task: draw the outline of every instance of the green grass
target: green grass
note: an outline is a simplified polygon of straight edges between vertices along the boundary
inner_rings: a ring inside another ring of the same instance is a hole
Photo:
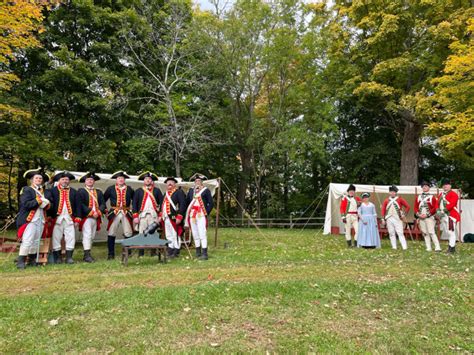
[[[322,236],[315,231],[279,230],[225,229],[220,232],[218,249],[210,248],[210,261],[204,262],[182,258],[161,265],[151,258],[131,258],[128,267],[123,267],[118,260],[107,263],[105,245],[96,246],[92,253],[100,260],[94,264],[56,265],[17,271],[13,262],[14,256],[0,255],[0,349],[2,353],[119,352],[266,352],[397,353],[418,352],[423,353],[474,352],[473,282],[472,277],[473,245],[458,244],[458,252],[455,256],[425,252],[423,242],[409,242],[409,251],[392,251],[385,239],[381,250],[347,249],[343,236]],[[82,260],[82,250],[76,249],[75,260]],[[50,325],[51,320],[57,320],[57,325]]]

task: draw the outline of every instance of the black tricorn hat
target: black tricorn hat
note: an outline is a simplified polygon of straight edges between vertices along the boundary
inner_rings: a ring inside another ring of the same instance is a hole
[[[199,173],[195,173],[190,179],[190,181],[194,181],[198,179],[203,180],[201,181],[207,180],[207,177],[204,175]]]
[[[98,175],[93,172],[87,172],[87,173],[80,177],[79,182],[85,182],[87,178],[93,178],[95,182],[101,179]]]
[[[347,190],[347,192],[352,191],[356,191],[356,187],[352,184],[350,184]]]
[[[119,177],[123,177],[127,179],[130,178],[127,174],[126,172],[122,171],[118,171],[114,173],[111,177],[113,179],[115,179]]]
[[[447,178],[443,178],[441,181],[441,185],[443,186],[448,184],[451,185],[452,183],[452,181],[451,180]]]
[[[158,181],[158,176],[155,174],[149,171],[145,171],[147,172],[144,172],[138,176],[138,180],[143,180],[147,177],[153,178],[151,179],[154,181]]]
[[[430,182],[426,180],[422,180],[420,184],[421,187],[426,186],[427,186],[431,187],[431,183]]]
[[[178,183],[178,180],[174,177],[167,177],[164,182],[165,183],[166,183],[171,180],[175,182],[176,183]]]
[[[394,191],[394,192],[398,192],[400,190],[394,185],[393,185],[389,187],[389,192]]]
[[[70,179],[71,180],[75,180],[75,176],[69,172],[67,171],[59,171],[52,177],[53,182],[57,182],[60,179],[64,177],[66,177]]]
[[[29,179],[33,178],[36,175],[41,175],[43,178],[43,182],[48,182],[50,179],[49,175],[45,172],[43,168],[39,168],[35,169],[31,169],[26,171],[23,176],[24,178]]]

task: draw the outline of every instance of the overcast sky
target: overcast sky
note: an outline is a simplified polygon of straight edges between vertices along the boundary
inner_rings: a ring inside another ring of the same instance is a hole
[[[203,10],[213,10],[214,8],[209,1],[210,0],[193,0],[194,3],[198,4],[201,8]],[[220,0],[220,2],[222,5],[222,6],[227,3],[227,6],[229,6],[235,1],[233,0]]]

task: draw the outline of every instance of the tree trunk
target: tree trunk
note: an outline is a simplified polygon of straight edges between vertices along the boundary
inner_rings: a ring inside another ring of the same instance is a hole
[[[284,167],[284,171],[283,192],[283,206],[284,216],[287,216],[289,213],[289,208],[288,204],[289,200],[289,190],[288,186],[289,182],[289,176],[288,172],[289,166],[289,160],[288,153],[286,153],[285,158]]]
[[[181,172],[180,159],[177,152],[175,152],[175,169],[176,177],[181,177]]]
[[[418,179],[419,157],[419,143],[423,127],[420,123],[407,122],[404,129],[404,133],[402,142],[401,153],[400,183],[402,185],[416,185],[419,183]]]
[[[237,196],[238,203],[240,204],[237,214],[238,218],[240,218],[244,215],[242,208],[247,209],[246,208],[246,203],[245,199],[247,192],[248,187],[249,179],[251,175],[251,153],[242,148],[240,154],[242,170],[240,176],[239,183],[238,187]]]
[[[9,171],[8,180],[8,199],[9,213],[12,215],[14,215],[13,203],[12,194],[12,184],[13,164],[13,160],[14,162],[13,156],[10,161]]]

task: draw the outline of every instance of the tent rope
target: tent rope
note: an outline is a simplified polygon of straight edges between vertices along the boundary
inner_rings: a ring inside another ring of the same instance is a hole
[[[321,203],[329,188],[329,183],[326,188],[321,192],[317,198],[318,199],[319,197],[319,201],[316,207],[313,211],[312,213],[303,227],[300,233],[301,235],[302,233],[308,224],[310,220],[318,209]]]
[[[6,237],[6,233],[10,225],[14,223],[19,213],[16,214],[16,215],[7,220],[7,221],[4,226],[0,229],[0,235],[1,235],[0,239],[3,239],[3,244],[7,238]],[[16,250],[12,249],[11,251],[7,253],[6,257],[0,265],[2,266],[4,265],[10,260],[11,256],[15,251],[16,254]],[[20,238],[16,237],[16,243],[20,243]]]
[[[261,230],[250,215],[248,213],[245,209],[240,203],[236,197],[225,182],[221,177],[221,180],[223,184],[234,199],[237,203],[241,209],[244,214],[244,216],[248,218],[253,225],[262,236],[266,237],[266,236]]]

